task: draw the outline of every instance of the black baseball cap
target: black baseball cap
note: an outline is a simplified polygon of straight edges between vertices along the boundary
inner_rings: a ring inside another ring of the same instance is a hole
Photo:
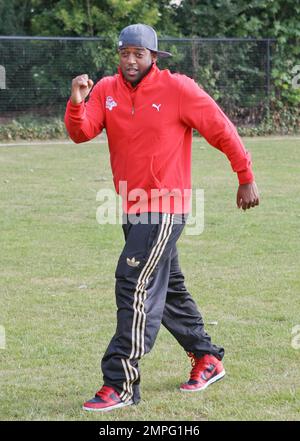
[[[143,47],[148,49],[156,53],[158,57],[164,58],[173,56],[168,52],[158,50],[158,41],[156,31],[151,27],[147,25],[143,24],[134,24],[126,27],[122,30],[119,36],[118,45],[118,50],[128,46],[139,47]]]

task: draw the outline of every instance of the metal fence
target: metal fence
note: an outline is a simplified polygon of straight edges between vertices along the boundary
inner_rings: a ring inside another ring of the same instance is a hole
[[[22,115],[61,116],[70,93],[71,79],[81,73],[87,73],[95,82],[104,76],[114,74],[118,63],[115,42],[102,38],[31,37],[10,37],[0,37],[0,116],[2,122]],[[240,125],[257,124],[268,111],[271,88],[271,64],[273,39],[211,39],[162,38],[159,43],[161,49],[171,51],[174,57],[158,61],[160,69],[167,68],[174,72],[183,73],[195,79],[218,103],[234,122]]]

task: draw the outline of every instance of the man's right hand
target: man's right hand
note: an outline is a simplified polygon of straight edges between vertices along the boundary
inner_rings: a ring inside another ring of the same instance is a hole
[[[72,103],[74,104],[78,104],[85,100],[85,99],[89,94],[92,88],[94,83],[91,79],[89,79],[87,74],[83,74],[76,77],[72,80],[71,99]]]

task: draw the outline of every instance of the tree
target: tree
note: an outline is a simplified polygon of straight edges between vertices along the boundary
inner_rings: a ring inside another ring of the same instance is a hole
[[[26,35],[30,28],[30,24],[31,14],[30,15],[31,1],[29,0],[12,0],[8,2],[4,0],[0,0],[0,35]]]
[[[28,108],[33,102],[46,106],[55,104],[60,101],[65,105],[69,92],[71,78],[83,72],[87,72],[96,81],[103,76],[115,73],[118,62],[117,53],[117,37],[122,28],[132,23],[142,22],[153,26],[163,32],[173,32],[175,28],[172,18],[174,11],[167,0],[24,0],[13,0],[6,5],[0,0],[1,24],[2,33],[8,35],[94,37],[102,37],[102,41],[74,41],[70,42],[58,41],[16,41],[0,43],[0,48],[8,74],[8,88],[2,95],[9,107],[13,110],[21,107]]]
[[[272,59],[272,82],[274,86],[272,103],[273,109],[288,108],[293,109],[299,116],[300,90],[292,87],[293,67],[299,65],[300,43],[300,1],[288,0],[233,0],[219,0],[212,2],[208,0],[184,0],[176,8],[176,17],[180,34],[187,37],[213,37],[272,38],[277,39],[272,46]],[[193,56],[195,66],[198,62],[195,52]]]

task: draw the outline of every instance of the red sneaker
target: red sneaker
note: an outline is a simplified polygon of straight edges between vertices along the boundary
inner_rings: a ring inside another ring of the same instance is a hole
[[[180,391],[191,392],[203,390],[208,386],[214,382],[218,381],[225,375],[225,371],[222,362],[215,357],[209,354],[205,355],[198,359],[193,353],[188,353],[188,355],[191,359],[192,369],[190,373],[190,379],[185,383],[180,386]]]
[[[102,386],[102,387],[96,394],[94,398],[84,403],[83,408],[84,410],[93,411],[109,411],[115,409],[134,404],[132,400],[125,402],[122,401],[118,393],[114,388],[106,386]]]

